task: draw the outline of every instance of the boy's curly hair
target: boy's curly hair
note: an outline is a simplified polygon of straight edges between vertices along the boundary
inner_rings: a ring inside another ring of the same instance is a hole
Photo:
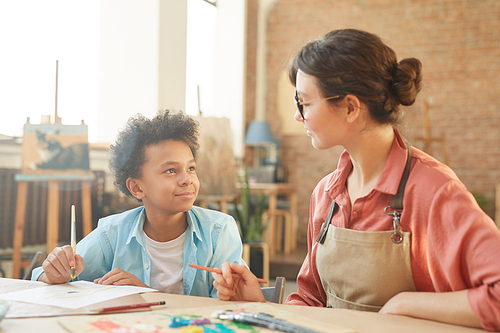
[[[115,144],[111,145],[110,160],[110,168],[115,178],[114,183],[122,193],[133,198],[127,187],[126,182],[127,178],[140,178],[142,167],[145,162],[145,153],[146,149],[149,145],[153,145],[165,140],[181,141],[186,143],[190,148],[195,159],[199,145],[198,141],[199,131],[199,123],[191,117],[181,112],[174,112],[167,110],[159,112],[154,118],[149,119],[140,114],[130,118],[123,128],[118,133]]]

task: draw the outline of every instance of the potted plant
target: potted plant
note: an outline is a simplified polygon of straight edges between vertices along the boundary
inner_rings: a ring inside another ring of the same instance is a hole
[[[244,167],[243,179],[239,179],[241,191],[240,202],[235,204],[236,215],[242,240],[245,243],[262,242],[262,235],[268,225],[263,223],[262,218],[263,211],[266,203],[266,195],[261,190],[257,205],[252,205],[247,171]]]
[[[263,276],[263,254],[258,247],[252,246],[250,245],[254,244],[263,242],[262,235],[268,224],[264,224],[262,218],[263,212],[266,202],[266,197],[262,190],[258,198],[258,202],[256,205],[252,204],[247,171],[245,167],[243,175],[239,180],[241,192],[240,198],[240,202],[235,204],[236,216],[242,241],[243,242],[251,246],[244,246],[244,252],[246,247],[248,250],[249,260],[248,264],[251,271],[257,276]],[[242,256],[245,257],[245,252]]]

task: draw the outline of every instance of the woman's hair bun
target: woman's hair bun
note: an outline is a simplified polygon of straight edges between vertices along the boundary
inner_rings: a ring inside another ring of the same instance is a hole
[[[402,60],[396,67],[393,77],[392,93],[397,100],[404,106],[409,106],[413,104],[421,88],[422,83],[422,64],[417,58],[408,58]]]

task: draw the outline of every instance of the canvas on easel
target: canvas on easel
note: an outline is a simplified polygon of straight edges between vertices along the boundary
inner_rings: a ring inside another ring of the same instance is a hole
[[[198,117],[193,117],[200,123],[200,136],[199,140],[200,146],[197,159],[197,174],[200,181],[200,188],[198,198],[198,205],[207,209],[209,202],[219,204],[219,210],[228,214],[228,203],[233,202],[235,197],[236,170],[233,151],[232,140],[233,142],[230,126],[229,119],[223,118],[196,116]]]
[[[81,223],[83,231],[81,236],[85,236],[92,231],[91,186],[95,174],[90,170],[87,125],[64,125],[59,122],[53,123],[31,124],[28,120],[24,127],[24,131],[22,147],[22,163],[21,172],[15,175],[15,179],[18,183],[18,187],[16,203],[16,213],[13,243],[13,277],[18,278],[20,273],[26,211],[28,207],[28,183],[47,186],[47,217],[45,221],[41,221],[46,227],[46,253],[50,253],[59,243],[59,234],[60,214],[63,221],[67,221],[69,207],[63,208],[61,214],[59,207],[61,183],[65,181],[78,182],[81,193]]]
[[[24,126],[24,132],[22,148],[22,173],[51,173],[72,170],[90,170],[89,159],[88,132],[87,125],[83,124],[79,125],[64,125],[59,123],[35,124],[26,123]]]
[[[197,162],[197,173],[200,180],[200,195],[233,195],[235,191],[235,181],[236,171],[232,143],[233,139],[231,133],[229,119],[223,118],[196,116],[198,117],[193,117],[200,123],[200,139],[199,137],[200,147]]]

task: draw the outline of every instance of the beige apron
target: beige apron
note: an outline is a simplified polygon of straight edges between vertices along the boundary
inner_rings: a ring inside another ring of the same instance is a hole
[[[410,232],[400,232],[399,227],[404,191],[410,168],[411,153],[409,145],[407,145],[408,155],[404,173],[397,194],[391,198],[391,205],[385,209],[386,214],[393,216],[394,230],[375,232],[360,231],[335,227],[329,223],[333,215],[336,203],[332,202],[329,212],[317,241],[316,265],[327,299],[327,307],[355,309],[366,311],[379,311],[388,300],[397,294],[404,291],[415,291],[411,268],[410,255]]]

